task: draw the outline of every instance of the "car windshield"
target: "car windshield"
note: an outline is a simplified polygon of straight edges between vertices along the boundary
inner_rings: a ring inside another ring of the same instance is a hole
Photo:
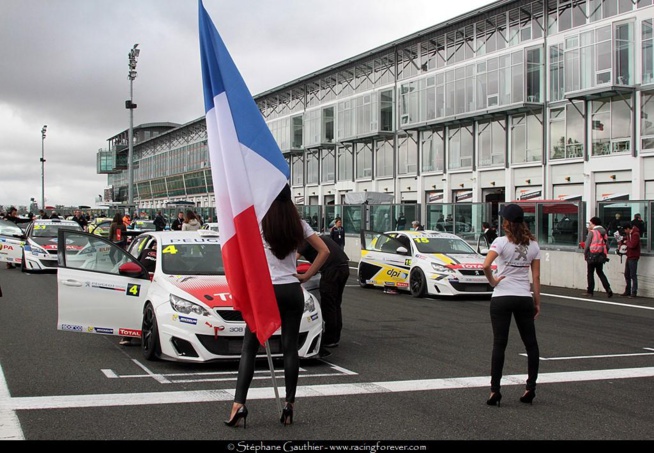
[[[190,244],[178,244],[164,245],[161,252],[162,258],[162,269],[165,274],[174,275],[225,275],[224,268],[221,252],[220,244],[216,242],[214,243]]]
[[[39,237],[56,238],[58,234],[58,230],[61,228],[70,229],[78,231],[83,231],[82,227],[78,223],[70,224],[56,224],[34,224],[31,236],[34,237]]]
[[[414,243],[418,251],[422,253],[432,253],[455,254],[476,254],[475,250],[463,240],[455,238],[420,237],[414,239]]]

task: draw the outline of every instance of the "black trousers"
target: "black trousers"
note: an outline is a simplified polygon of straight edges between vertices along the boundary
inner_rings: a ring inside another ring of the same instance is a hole
[[[339,343],[342,327],[342,312],[341,308],[344,289],[350,274],[349,265],[345,264],[322,272],[321,277],[319,291],[321,299],[320,304],[325,327],[322,340],[323,344]]]
[[[596,273],[600,280],[604,288],[607,293],[611,292],[611,288],[607,278],[603,271],[603,267],[604,263],[593,263],[587,262],[587,292],[593,295],[595,286],[594,274]]]
[[[533,297],[503,296],[492,298],[490,304],[490,314],[493,333],[493,344],[491,366],[491,393],[500,391],[500,386],[505,358],[505,352],[508,340],[512,315],[515,319],[516,324],[527,353],[528,378],[526,384],[526,390],[535,390],[539,367],[539,348],[536,336],[534,317],[535,313]]]
[[[286,393],[285,401],[294,404],[299,373],[298,341],[301,319],[304,309],[304,296],[299,282],[288,284],[274,285],[275,294],[281,317],[281,336],[284,367],[284,377]],[[245,404],[248,391],[254,375],[256,357],[260,344],[255,334],[246,326],[239,365],[234,402]]]

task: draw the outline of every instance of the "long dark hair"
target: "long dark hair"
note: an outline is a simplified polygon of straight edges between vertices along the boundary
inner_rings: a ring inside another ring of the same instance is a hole
[[[112,222],[120,224],[124,223],[123,222],[123,217],[120,213],[116,213],[113,218]]]
[[[535,241],[536,239],[529,229],[526,223],[522,222],[516,222],[518,223],[511,222],[505,219],[502,226],[505,233],[509,241],[515,244],[522,245],[528,245],[531,240]]]
[[[279,259],[283,259],[296,250],[304,242],[304,231],[299,214],[291,199],[290,187],[287,184],[277,197],[273,202],[261,223],[263,235],[265,240],[269,245],[274,256]]]

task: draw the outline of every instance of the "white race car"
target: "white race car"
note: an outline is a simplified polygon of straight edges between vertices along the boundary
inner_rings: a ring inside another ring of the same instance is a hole
[[[239,358],[246,326],[239,311],[234,310],[224,271],[218,233],[209,230],[187,231],[148,232],[135,237],[127,251],[100,237],[88,233],[60,230],[59,244],[86,242],[82,250],[60,249],[58,275],[58,330],[140,338],[142,353],[147,360],[159,359],[188,362],[202,362]],[[318,357],[323,327],[322,315],[317,298],[304,289],[305,305],[300,329],[299,352],[301,358]],[[282,355],[280,330],[268,340],[274,358]],[[258,353],[265,356],[263,347]],[[154,265],[149,271],[147,264]]]
[[[483,272],[484,255],[476,251],[464,240],[453,234],[426,230],[428,231],[393,231],[382,233],[363,231],[361,235],[361,259],[358,266],[358,280],[361,287],[382,287],[408,291],[415,297],[422,297],[426,295],[439,296],[478,295],[491,296],[492,290]],[[497,269],[495,264],[492,271]]]
[[[35,272],[52,271],[56,272],[57,268],[57,254],[58,246],[57,237],[59,229],[68,229],[76,231],[83,231],[83,228],[75,221],[59,219],[36,219],[26,227],[26,242],[23,248],[22,264],[21,269],[24,272]],[[83,248],[83,244],[78,243],[72,240],[65,242],[65,247],[76,253]]]
[[[0,262],[4,262],[13,265],[20,265],[22,261],[22,254],[23,248],[26,238],[24,231],[14,223],[6,220],[0,219]]]

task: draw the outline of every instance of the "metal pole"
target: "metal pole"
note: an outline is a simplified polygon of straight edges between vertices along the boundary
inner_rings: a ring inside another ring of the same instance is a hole
[[[41,161],[41,180],[42,185],[41,196],[41,207],[45,212],[45,201],[44,178],[44,166],[45,162],[44,155],[44,143],[46,136],[47,125],[44,125],[41,131],[42,135],[42,153],[40,161]]]
[[[128,209],[131,209],[131,205],[133,204],[133,110],[132,106],[133,94],[133,79],[134,78],[130,77],[130,121],[128,137],[129,145],[128,152]]]
[[[283,410],[280,398],[273,365],[271,352],[268,340],[265,343],[265,347],[270,371],[276,399],[279,411],[281,415]]]

